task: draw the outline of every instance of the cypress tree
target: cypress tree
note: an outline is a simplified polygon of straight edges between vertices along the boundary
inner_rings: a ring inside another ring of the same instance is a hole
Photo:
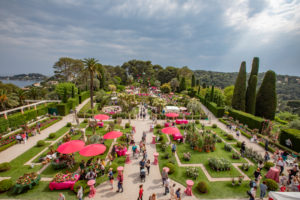
[[[245,107],[246,105],[245,110],[246,112],[254,115],[255,113],[256,92],[257,79],[259,67],[259,59],[258,57],[254,57],[253,59],[251,72],[250,76],[248,80],[248,85],[246,93],[246,97],[245,102],[246,102]],[[256,76],[256,78],[252,78],[255,76]]]
[[[81,91],[79,87],[78,90],[78,95],[80,95]]]
[[[67,101],[67,90],[65,86],[63,96],[62,102],[63,100],[63,103],[66,103]]]
[[[179,88],[180,92],[186,90],[186,86],[185,77],[182,77],[180,81],[180,83]]]
[[[196,86],[199,86],[200,84],[200,79],[197,79],[196,82]]]
[[[195,85],[195,75],[193,73],[192,77],[191,86],[192,88],[195,87],[196,83]]]
[[[246,87],[246,64],[244,60],[241,64],[238,76],[237,77],[235,84],[234,91],[232,99],[232,106],[233,108],[238,110],[245,111],[245,105]]]
[[[206,86],[206,83],[203,83],[202,85],[202,89],[203,87],[205,90]]]
[[[276,75],[274,71],[268,70],[265,75],[262,83],[258,91],[256,99],[256,115],[268,119],[272,120],[274,119],[277,105],[276,83]]]
[[[74,86],[72,86],[72,92],[71,95],[73,99],[75,96]]]
[[[214,85],[212,85],[210,97],[210,102],[213,102],[214,100]]]
[[[201,86],[199,84],[197,93],[199,96],[200,92]]]

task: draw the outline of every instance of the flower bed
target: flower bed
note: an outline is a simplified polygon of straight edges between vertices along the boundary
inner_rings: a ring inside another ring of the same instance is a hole
[[[229,171],[231,168],[231,163],[227,160],[223,158],[217,159],[219,158],[210,158],[208,161],[209,165],[213,170],[218,171]]]
[[[33,186],[38,184],[40,179],[40,176],[36,174],[38,173],[32,172],[34,173],[24,174],[23,176],[19,177],[12,191],[13,193],[17,193],[18,194],[26,190],[31,189],[32,189]]]

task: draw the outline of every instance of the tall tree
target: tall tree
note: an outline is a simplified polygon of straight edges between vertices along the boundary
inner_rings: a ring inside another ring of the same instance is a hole
[[[276,75],[274,71],[268,70],[270,71],[267,71],[257,94],[256,101],[256,115],[262,117],[272,120],[274,119],[277,105],[276,83]]]
[[[3,110],[1,111],[8,109],[6,108],[11,108],[17,106],[18,104],[18,100],[16,95],[14,94],[16,93],[8,93],[7,90],[0,89],[0,110]]]
[[[256,91],[257,79],[259,67],[259,59],[258,57],[254,57],[253,59],[251,72],[248,81],[248,85],[246,93],[246,97],[245,102],[246,102],[245,107],[246,105],[245,110],[246,112],[251,114],[255,114],[255,109],[256,95]],[[253,77],[256,76],[256,78]]]
[[[179,88],[179,90],[180,92],[186,90],[186,84],[185,77],[182,77],[180,81]]]
[[[24,103],[24,99],[25,100],[27,95],[27,91],[23,90],[24,89],[20,89],[15,92],[15,93],[18,98],[19,102],[19,104],[21,107]]]
[[[196,82],[196,86],[199,86],[200,84],[200,79],[197,79]]]
[[[174,91],[175,92],[179,86],[179,82],[177,78],[173,78],[170,82],[170,87],[171,85],[172,91]]]
[[[241,64],[240,68],[235,84],[234,91],[232,99],[232,106],[233,108],[238,110],[245,111],[245,105],[246,87],[246,64],[244,60]]]
[[[196,84],[195,79],[195,75],[193,73],[192,78],[191,86],[192,88],[195,87]]]
[[[83,62],[90,74],[90,98],[91,108],[92,110],[94,106],[93,105],[93,97],[94,93],[93,91],[94,87],[93,85],[94,81],[93,81],[96,71],[97,73],[98,64],[98,60],[97,60],[94,58],[85,58],[83,61]]]
[[[67,57],[61,57],[54,65],[53,67],[55,71],[54,72],[57,77],[63,81],[71,81],[75,79],[79,74],[83,68],[83,64],[81,60],[69,58]]]
[[[210,97],[210,102],[214,102],[214,85],[212,85]]]
[[[198,89],[197,93],[199,96],[200,93],[201,87],[202,86],[198,85]]]

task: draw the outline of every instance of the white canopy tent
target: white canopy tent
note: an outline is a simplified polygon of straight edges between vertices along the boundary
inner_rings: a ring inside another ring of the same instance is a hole
[[[165,109],[166,114],[167,113],[172,112],[176,112],[174,113],[180,112],[180,109],[176,106],[166,106]]]
[[[300,192],[269,192],[269,198],[272,198],[274,200],[300,200]]]

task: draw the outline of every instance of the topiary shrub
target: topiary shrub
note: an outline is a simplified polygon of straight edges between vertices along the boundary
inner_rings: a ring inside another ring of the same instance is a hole
[[[13,185],[13,183],[11,179],[5,179],[1,181],[0,182],[0,193],[8,191]]]
[[[83,123],[88,123],[88,120],[86,119],[84,119]]]
[[[200,122],[201,121],[197,120],[196,119],[195,124],[200,124]]]
[[[44,145],[46,144],[44,140],[39,140],[36,145],[38,147],[46,146]]]
[[[200,181],[197,185],[196,187],[199,192],[202,193],[207,193],[208,191],[208,187],[206,182],[202,181]]]
[[[214,125],[213,123],[212,128],[217,128],[218,127],[215,123]]]
[[[224,144],[224,147],[225,151],[231,152],[232,150],[232,149],[231,145],[227,144]]]
[[[170,169],[168,173],[169,174],[173,174],[174,173],[176,169],[175,165],[171,163],[168,163],[164,166],[167,167]]]
[[[159,124],[158,124],[154,127],[157,129],[161,129],[163,127]]]
[[[222,143],[222,139],[221,138],[217,138],[217,143]]]
[[[239,148],[241,148],[242,142],[238,141],[237,140],[236,146]]]
[[[190,178],[196,179],[198,177],[199,173],[199,172],[198,168],[194,167],[187,167],[186,170],[186,176]]]
[[[56,137],[55,133],[50,133],[52,134],[49,134],[48,138],[51,139],[55,138]]]
[[[278,186],[277,182],[271,179],[265,179],[265,182],[267,186],[269,191],[277,191],[278,190]]]
[[[130,128],[130,124],[128,123],[126,123],[125,126],[126,130],[128,128]]]
[[[2,163],[0,165],[0,172],[8,171],[11,167],[10,163],[6,162]]]
[[[264,167],[267,171],[268,170],[275,165],[274,164],[273,162],[265,162]]]
[[[235,151],[232,155],[232,158],[235,159],[240,159],[240,155],[236,152]]]
[[[72,125],[69,121],[66,126],[67,127],[71,127]]]
[[[75,183],[73,189],[74,187],[73,191],[77,194],[78,191],[78,187],[81,186],[82,186],[84,194],[88,194],[90,192],[90,188],[87,184],[87,181],[85,180],[80,180]]]
[[[233,135],[229,134],[227,136],[228,141],[229,140],[233,140],[234,139]]]

